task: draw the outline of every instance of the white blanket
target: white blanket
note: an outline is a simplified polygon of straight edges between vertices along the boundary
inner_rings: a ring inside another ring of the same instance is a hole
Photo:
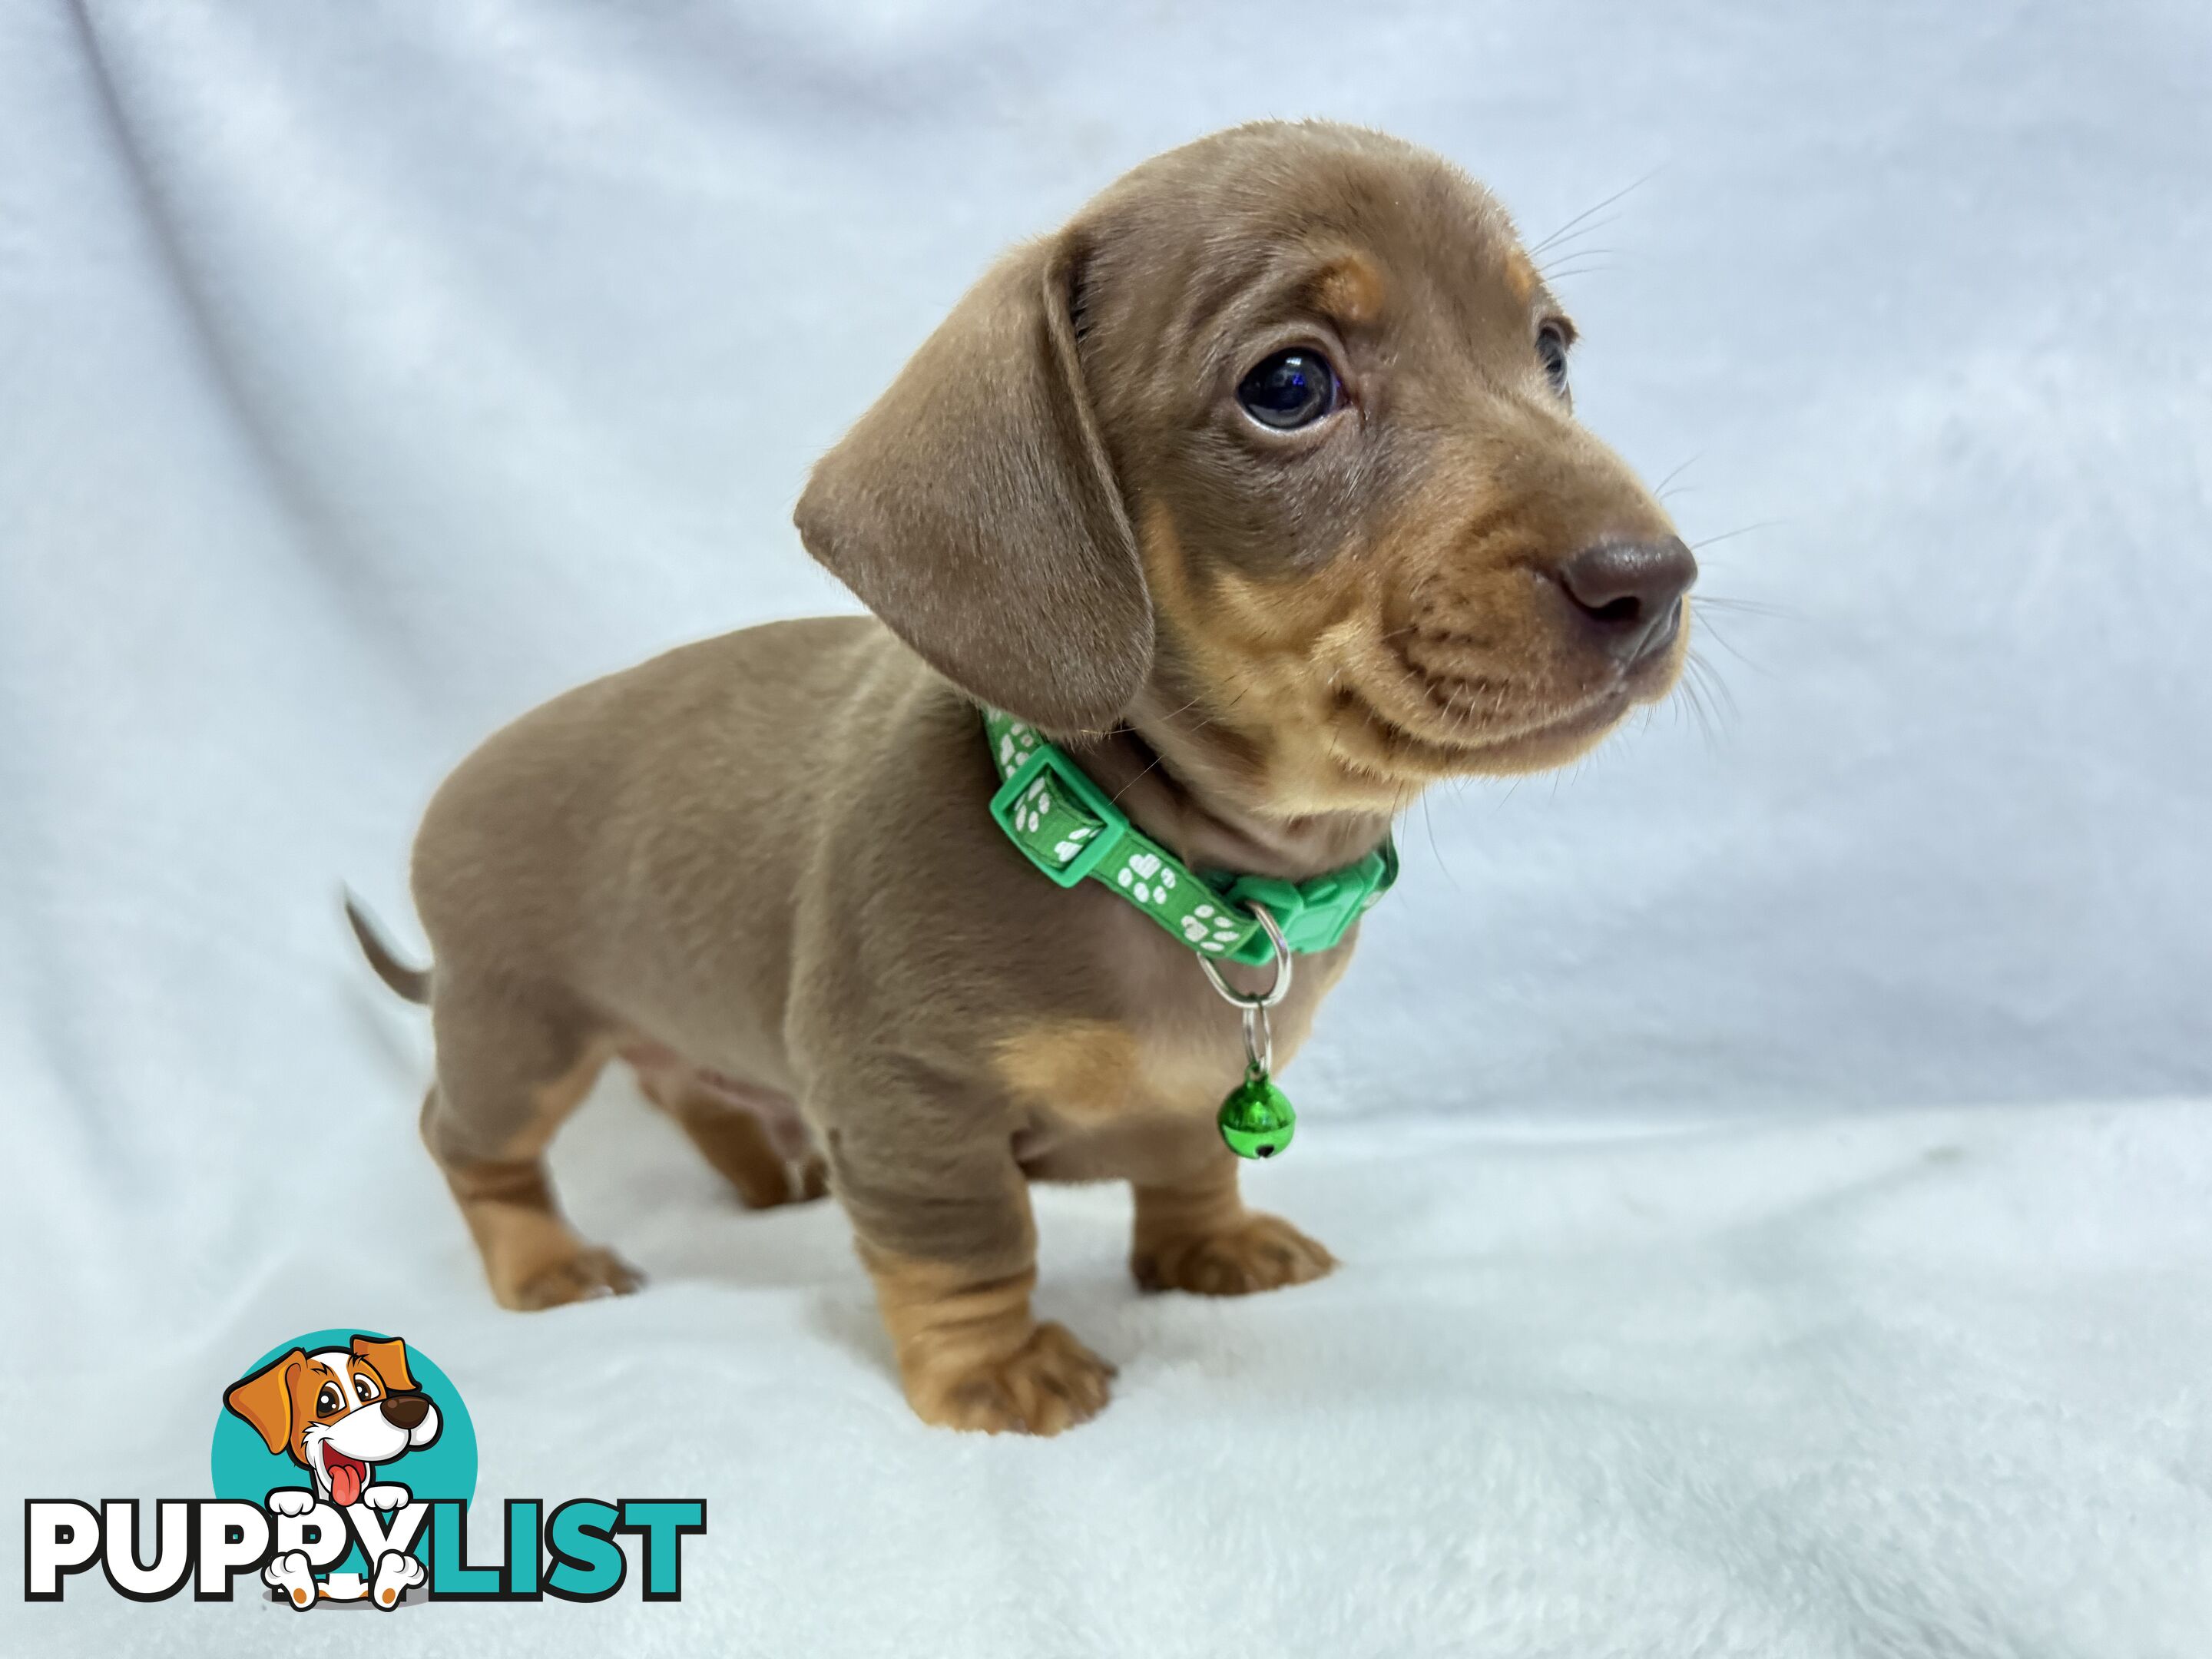
[[[120,1599],[94,1573],[52,1607],[0,1595],[0,1654],[210,1652],[1970,1656],[2196,1658],[2212,1650],[2212,1124],[2211,969],[2207,441],[2212,15],[2144,3],[2084,13],[1645,6],[850,7],[19,0],[0,9],[0,1559],[20,1559],[21,1498],[199,1497],[221,1389],[269,1345],[328,1325],[404,1334],[461,1387],[481,1437],[480,1518],[503,1496],[704,1496],[679,1602],[341,1613]],[[1579,321],[1582,410],[1655,479],[1686,462],[1672,506],[1704,549],[1718,634],[1717,732],[1667,713],[1565,782],[1442,792],[1406,825],[1407,874],[1299,1066],[1300,1145],[1251,1185],[1345,1260],[1323,1285],[1225,1304],[1133,1292],[1118,1191],[1042,1194],[1043,1306],[1122,1367],[1102,1419],[1048,1444],[926,1433],[908,1415],[836,1210],[744,1216],[667,1126],[611,1084],[556,1150],[570,1207],[653,1276],[638,1297],[526,1317],[498,1312],[413,1125],[428,1035],[363,973],[336,915],[342,879],[406,927],[404,848],[435,779],[489,727],[559,688],[703,632],[848,603],[799,554],[787,521],[803,471],[985,262],[1150,151],[1236,118],[1311,112],[1370,121],[1443,149],[1494,183],[1535,238],[1650,174],[1553,251]]]

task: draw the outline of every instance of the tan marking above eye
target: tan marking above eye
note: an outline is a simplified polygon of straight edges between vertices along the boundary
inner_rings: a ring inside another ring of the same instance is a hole
[[[1344,326],[1356,328],[1370,324],[1381,314],[1385,289],[1381,271],[1371,260],[1353,252],[1334,261],[1320,273],[1314,283],[1314,296],[1320,307]]]
[[[1505,264],[1505,280],[1517,303],[1525,307],[1529,303],[1534,293],[1536,283],[1536,272],[1528,257],[1517,246],[1508,251]]]

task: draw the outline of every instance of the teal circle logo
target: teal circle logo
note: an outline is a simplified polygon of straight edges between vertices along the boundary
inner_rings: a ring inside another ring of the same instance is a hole
[[[226,1389],[218,1407],[210,1453],[210,1480],[216,1497],[263,1504],[273,1492],[305,1492],[343,1510],[362,1503],[383,1510],[401,1500],[393,1487],[404,1487],[406,1501],[472,1500],[477,1475],[477,1439],[465,1405],[447,1376],[418,1348],[382,1333],[340,1327],[307,1333],[267,1350]],[[344,1571],[362,1571],[358,1547],[338,1565]],[[413,1551],[419,1557],[427,1547],[427,1534]]]

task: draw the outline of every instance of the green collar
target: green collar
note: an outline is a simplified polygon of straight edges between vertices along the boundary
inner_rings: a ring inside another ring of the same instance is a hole
[[[1001,784],[990,803],[990,813],[1018,849],[1058,885],[1071,888],[1087,878],[1101,882],[1199,955],[1260,965],[1274,960],[1273,945],[1250,904],[1263,904],[1293,951],[1315,952],[1333,948],[1395,880],[1399,864],[1392,841],[1350,865],[1297,884],[1269,877],[1217,872],[1194,873],[1165,848],[1143,834],[1068,757],[1026,722],[986,706],[982,717]]]

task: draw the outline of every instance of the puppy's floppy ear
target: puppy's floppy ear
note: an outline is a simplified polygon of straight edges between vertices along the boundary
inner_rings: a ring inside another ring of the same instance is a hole
[[[405,1343],[399,1339],[382,1340],[356,1334],[350,1340],[350,1351],[356,1358],[366,1360],[381,1378],[387,1391],[413,1391],[416,1389],[407,1366]]]
[[[307,1364],[304,1351],[295,1348],[257,1372],[234,1383],[225,1395],[226,1407],[249,1424],[260,1434],[269,1452],[276,1453],[291,1451],[295,1384]]]
[[[1073,324],[1083,250],[1070,233],[1017,248],[983,277],[911,359],[884,395],[816,466],[794,515],[805,546],[930,664],[971,694],[1050,731],[1103,730],[1122,712],[1148,672],[1153,618],[1130,525],[1085,390]]]

